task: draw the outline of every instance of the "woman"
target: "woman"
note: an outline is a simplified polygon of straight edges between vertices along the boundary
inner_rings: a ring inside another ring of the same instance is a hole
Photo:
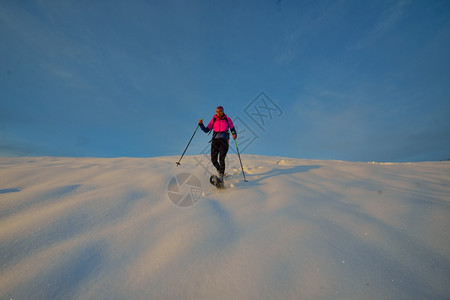
[[[229,117],[225,115],[224,110],[222,106],[218,106],[216,109],[216,113],[207,126],[207,127],[204,126],[202,120],[199,120],[199,124],[201,129],[206,133],[209,133],[213,129],[213,136],[211,142],[211,159],[212,163],[215,167],[219,173],[220,179],[223,179],[224,174],[225,170],[225,160],[229,147],[229,130],[230,130],[234,139],[238,138],[232,121]]]

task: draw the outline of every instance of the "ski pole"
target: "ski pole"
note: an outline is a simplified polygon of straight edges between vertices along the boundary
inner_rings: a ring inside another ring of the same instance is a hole
[[[245,182],[249,182],[246,179],[242,163],[238,147],[236,139],[234,139],[238,155],[240,162],[240,164],[241,166],[244,179]]]
[[[179,166],[180,164],[180,162],[184,155],[192,140],[195,134],[198,129],[200,124],[198,124],[193,134],[188,143],[181,156],[178,162],[176,162],[176,165]],[[201,120],[203,120],[202,118]]]

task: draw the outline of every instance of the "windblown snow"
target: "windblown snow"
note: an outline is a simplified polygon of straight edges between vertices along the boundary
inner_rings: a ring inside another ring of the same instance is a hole
[[[225,190],[218,190],[209,183],[208,158],[199,156],[184,156],[181,166],[176,166],[177,157],[135,158],[55,158],[51,157],[21,158],[0,158],[0,299],[450,299],[450,162],[394,163],[363,163],[242,155],[245,174],[248,182],[244,182],[238,156],[229,155]]]

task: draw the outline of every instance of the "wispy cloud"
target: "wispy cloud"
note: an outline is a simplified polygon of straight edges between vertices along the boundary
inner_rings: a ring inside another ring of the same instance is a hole
[[[340,12],[344,7],[345,2],[341,1],[336,1],[328,2],[327,1],[319,4],[315,4],[304,11],[299,11],[300,16],[296,15],[289,16],[290,20],[287,26],[292,28],[288,29],[284,39],[285,41],[285,46],[280,54],[274,60],[279,64],[287,63],[291,62],[297,58],[299,54],[299,50],[306,46],[309,39],[308,37],[316,35],[320,31],[328,27],[334,18],[340,14]]]
[[[384,10],[377,20],[365,35],[349,48],[352,50],[359,50],[370,46],[375,43],[385,35],[393,30],[398,23],[402,19],[405,9],[410,1],[408,0],[402,0],[398,1],[391,6]]]

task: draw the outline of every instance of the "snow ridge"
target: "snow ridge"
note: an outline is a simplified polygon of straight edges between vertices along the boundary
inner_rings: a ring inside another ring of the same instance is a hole
[[[248,183],[244,183],[238,157],[230,154],[227,163],[227,190],[218,190],[209,184],[208,158],[201,155],[184,157],[181,166],[175,167],[176,157],[136,158],[63,158],[52,157],[0,158],[0,299],[59,299],[127,298],[146,299],[172,298],[195,299],[387,299],[450,299],[450,235],[450,162],[395,163],[391,164],[311,160],[251,155],[241,155]],[[200,189],[199,200],[194,205],[176,206],[170,198],[178,193],[174,184],[178,184],[180,197],[192,188]]]

